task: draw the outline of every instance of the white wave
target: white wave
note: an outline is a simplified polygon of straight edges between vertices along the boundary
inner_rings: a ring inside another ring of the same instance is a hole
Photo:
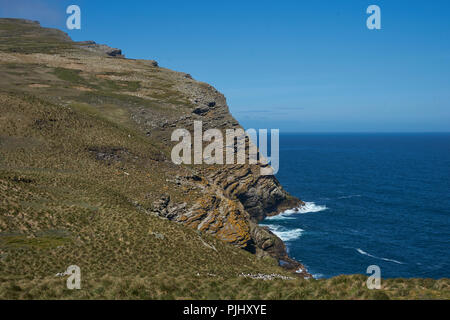
[[[299,228],[292,229],[288,229],[278,225],[268,224],[264,226],[270,227],[268,228],[283,241],[291,241],[300,238],[304,230]]]
[[[359,195],[355,195],[343,196],[336,198],[338,199],[348,199],[356,197],[361,197],[361,195],[357,194]]]
[[[299,207],[298,210],[299,213],[303,213],[318,212],[323,211],[329,209],[324,205],[317,205],[313,202],[305,202],[305,204]]]
[[[306,270],[300,267],[301,268],[299,268],[294,272],[298,273],[301,273],[305,271],[306,271]]]
[[[405,263],[392,259],[391,259],[380,257],[375,256],[368,253],[358,248],[355,250],[358,251],[360,254],[368,256],[373,258],[382,260],[392,262],[399,264],[403,264]]]
[[[313,202],[305,202],[305,204],[299,207],[291,209],[289,209],[275,216],[267,217],[266,220],[287,220],[294,219],[291,215],[318,212],[323,211],[329,209],[324,205],[317,205]]]
[[[291,220],[295,218],[291,217],[292,213],[289,213],[286,211],[274,216],[266,217],[265,221],[266,220],[274,221],[285,220]]]

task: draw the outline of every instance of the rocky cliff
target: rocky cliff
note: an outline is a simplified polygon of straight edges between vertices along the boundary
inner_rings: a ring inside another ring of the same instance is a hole
[[[366,286],[367,276],[357,275],[314,280],[304,271],[296,276],[291,272],[303,266],[290,259],[281,240],[257,223],[264,217],[303,203],[288,195],[273,176],[260,176],[260,165],[176,165],[171,160],[171,134],[175,128],[192,129],[193,120],[202,120],[205,128],[236,128],[240,125],[229,113],[225,98],[218,91],[186,74],[159,67],[156,61],[125,59],[120,50],[92,42],[73,42],[61,31],[43,28],[36,22],[14,19],[0,19],[0,299],[355,299],[449,299],[450,279],[382,279],[382,290],[369,290]],[[67,268],[75,264],[81,269],[81,290],[67,290]]]
[[[175,143],[171,141],[171,133],[177,128],[186,128],[192,131],[193,122],[200,119],[203,123],[203,130],[214,128],[225,129],[240,128],[239,124],[230,113],[224,96],[210,85],[195,80],[188,74],[161,68],[155,61],[126,59],[120,50],[97,44],[93,41],[73,42],[64,33],[57,30],[42,28],[35,22],[11,19],[0,19],[0,63],[4,71],[0,84],[3,92],[13,96],[22,95],[38,97],[42,101],[53,105],[93,114],[129,133],[126,139],[120,143],[104,140],[85,139],[78,153],[90,157],[100,165],[120,175],[133,176],[135,169],[149,176],[152,185],[126,195],[129,203],[142,213],[155,216],[184,225],[246,250],[260,257],[273,257],[295,271],[302,266],[288,257],[285,246],[281,240],[266,228],[257,224],[267,216],[277,214],[285,209],[300,206],[302,202],[285,191],[275,177],[260,175],[261,165],[175,165],[170,158],[170,151]],[[41,132],[59,126],[59,116],[44,112],[34,119],[33,128]],[[132,138],[143,142],[148,148],[147,153],[141,154],[130,146]]]

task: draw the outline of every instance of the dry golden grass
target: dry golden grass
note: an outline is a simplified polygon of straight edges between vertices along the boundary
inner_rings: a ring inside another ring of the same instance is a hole
[[[54,32],[34,33],[32,26],[0,19],[0,186],[0,299],[386,299],[450,299],[449,280],[409,279],[394,279],[383,281],[383,290],[369,290],[365,288],[365,275],[343,276],[325,280],[302,279],[265,281],[239,277],[241,273],[274,273],[292,277],[271,258],[260,259],[256,256],[187,227],[149,214],[146,209],[165,192],[176,202],[193,202],[203,198],[200,190],[187,190],[172,181],[174,176],[188,170],[168,162],[169,149],[156,132],[149,137],[130,117],[137,107],[150,112],[157,119],[160,114],[167,118],[180,116],[191,102],[175,88],[180,74],[148,65],[141,61],[116,60],[84,55]],[[82,269],[82,290],[66,290],[65,278],[55,276],[74,264]],[[14,35],[27,34],[27,41],[19,44]],[[99,158],[98,153],[108,154],[106,158]]]

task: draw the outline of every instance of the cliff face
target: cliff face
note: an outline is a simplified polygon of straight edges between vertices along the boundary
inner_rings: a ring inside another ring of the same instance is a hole
[[[278,258],[285,257],[284,247],[277,237],[264,228],[260,227],[256,224],[267,216],[276,214],[286,209],[298,206],[302,204],[300,200],[289,195],[282,187],[275,177],[271,175],[260,175],[261,164],[254,165],[245,164],[241,165],[195,165],[189,167],[190,176],[197,178],[179,177],[175,182],[182,186],[188,186],[201,189],[204,195],[190,208],[174,211],[170,218],[215,235],[222,240],[226,241],[260,254],[271,252],[277,252]],[[178,92],[190,103],[187,109],[176,118],[166,118],[160,123],[150,121],[151,116],[142,111],[134,114],[133,119],[142,126],[143,130],[150,136],[157,137],[169,145],[174,145],[170,141],[170,136],[175,128],[187,128],[193,137],[193,121],[202,121],[204,131],[215,128],[224,129],[231,129],[242,128],[239,124],[231,115],[224,96],[214,88],[204,83],[194,80],[182,73],[182,79],[174,85]],[[278,248],[270,251],[271,246]]]
[[[0,299],[324,299],[449,298],[449,279],[385,279],[382,290],[366,289],[367,276],[342,276],[320,281],[306,280],[279,266],[279,262],[294,270],[302,266],[288,257],[282,240],[257,224],[265,216],[302,203],[288,195],[273,176],[260,176],[259,165],[175,165],[171,160],[171,133],[176,127],[191,129],[193,120],[203,120],[204,128],[237,128],[240,124],[230,115],[224,96],[210,86],[194,80],[189,75],[162,68],[154,61],[124,59],[120,50],[89,42],[74,43],[61,31],[42,28],[36,22],[14,19],[0,19]],[[81,268],[82,290],[67,290],[65,271],[74,264]]]
[[[19,20],[0,19],[0,63],[6,71],[0,82],[3,92],[36,96],[44,101],[67,108],[94,113],[103,119],[130,132],[129,138],[142,140],[151,147],[149,152],[140,156],[133,152],[126,142],[113,145],[108,140],[94,145],[86,140],[84,152],[100,163],[130,175],[129,170],[146,168],[153,185],[127,196],[134,207],[146,214],[158,216],[190,227],[261,256],[269,256],[285,261],[288,268],[296,269],[302,265],[288,258],[283,242],[271,232],[257,224],[268,215],[274,215],[288,208],[299,206],[302,202],[285,191],[275,177],[260,175],[261,165],[175,165],[170,158],[170,152],[175,143],[171,141],[171,134],[177,127],[192,130],[194,120],[203,121],[203,130],[214,128],[224,129],[241,128],[229,112],[225,97],[213,87],[193,79],[190,75],[162,68],[154,61],[124,59],[120,50],[89,42],[74,43],[61,31],[41,28],[37,23]],[[45,128],[57,122],[43,115],[36,125]],[[154,165],[147,165],[145,161],[151,161]]]

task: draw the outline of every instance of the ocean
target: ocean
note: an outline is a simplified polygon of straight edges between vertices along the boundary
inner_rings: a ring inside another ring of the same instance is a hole
[[[306,202],[299,212],[289,210],[277,216],[265,219],[261,224],[269,226],[286,244],[290,256],[303,263],[315,278],[326,278],[343,274],[366,274],[368,265],[378,265],[384,278],[403,277],[437,278],[450,277],[450,134],[280,134],[280,168],[277,177],[286,190]]]

